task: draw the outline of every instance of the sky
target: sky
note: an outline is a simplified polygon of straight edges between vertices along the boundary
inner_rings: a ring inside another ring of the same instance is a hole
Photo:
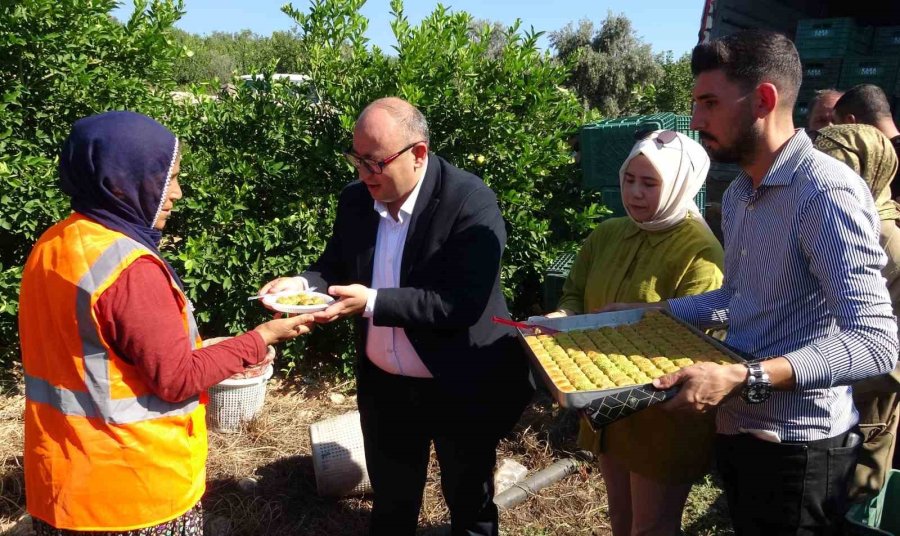
[[[442,4],[454,11],[466,11],[476,18],[510,24],[521,18],[523,30],[533,26],[536,31],[553,31],[584,18],[591,20],[598,27],[609,11],[625,14],[632,22],[638,35],[657,52],[672,50],[678,57],[696,45],[704,0],[443,0]],[[280,7],[288,0],[184,0],[186,13],[177,26],[191,33],[206,34],[216,31],[236,32],[246,28],[260,35],[268,35],[277,30],[289,30],[293,25],[292,19],[280,12]],[[368,0],[361,12],[370,20],[367,36],[374,44],[389,52],[396,43],[390,27],[390,0]],[[410,23],[416,24],[435,9],[438,0],[405,0],[404,11]],[[120,19],[126,19],[134,9],[130,0],[124,0],[124,4],[112,12]],[[310,4],[308,0],[293,0],[294,8],[306,11]],[[540,46],[549,47],[545,37]]]

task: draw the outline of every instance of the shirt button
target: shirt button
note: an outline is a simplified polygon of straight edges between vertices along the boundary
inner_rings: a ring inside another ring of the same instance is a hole
[[[748,210],[750,211],[754,210],[754,206],[752,205],[748,205]]]
[[[736,291],[734,295],[736,299],[741,297],[741,293],[740,291]]]
[[[742,249],[740,252],[741,257],[742,256],[746,256],[746,249]]]

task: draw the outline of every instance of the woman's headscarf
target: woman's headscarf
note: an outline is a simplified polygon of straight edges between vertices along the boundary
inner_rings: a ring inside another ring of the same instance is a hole
[[[141,114],[125,111],[113,111],[83,118],[75,123],[62,149],[59,165],[61,189],[71,197],[71,206],[73,210],[111,229],[125,234],[161,257],[158,248],[162,233],[153,227],[165,203],[165,196],[179,152],[179,143],[175,135],[157,122]],[[173,268],[166,263],[177,285],[184,287]]]
[[[653,131],[645,138],[636,143],[620,168],[620,188],[624,186],[625,173],[631,160],[640,154],[646,156],[662,179],[659,206],[651,220],[643,222],[634,221],[640,228],[649,231],[660,231],[670,228],[684,220],[690,212],[702,223],[706,224],[694,200],[705,181],[710,165],[710,160],[704,148],[698,143],[683,134],[668,130]]]
[[[845,124],[825,127],[819,131],[814,143],[816,148],[846,164],[864,179],[875,201],[881,221],[900,220],[900,206],[892,200],[890,187],[898,168],[898,159],[890,140],[876,128],[869,125],[859,124]]]

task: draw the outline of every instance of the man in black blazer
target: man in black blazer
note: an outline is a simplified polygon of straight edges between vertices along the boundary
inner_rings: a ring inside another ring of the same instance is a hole
[[[451,513],[452,535],[498,535],[498,513],[494,505],[492,476],[499,439],[511,430],[531,396],[527,363],[511,329],[491,322],[491,316],[509,316],[500,287],[500,262],[507,237],[495,195],[478,177],[457,168],[430,152],[427,123],[418,109],[398,98],[385,98],[371,103],[356,121],[352,149],[345,154],[358,171],[359,180],[348,185],[340,195],[333,232],[322,255],[301,277],[276,279],[260,291],[266,293],[315,286],[340,299],[315,317],[321,323],[354,316],[358,335],[358,399],[369,474],[374,493],[371,535],[413,535],[416,529],[432,440],[440,466],[442,488]]]

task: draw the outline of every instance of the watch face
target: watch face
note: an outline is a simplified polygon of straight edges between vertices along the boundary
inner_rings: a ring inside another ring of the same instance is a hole
[[[745,391],[745,400],[751,404],[756,404],[764,402],[770,397],[772,390],[771,384],[767,383],[755,383],[755,384],[748,386]]]

